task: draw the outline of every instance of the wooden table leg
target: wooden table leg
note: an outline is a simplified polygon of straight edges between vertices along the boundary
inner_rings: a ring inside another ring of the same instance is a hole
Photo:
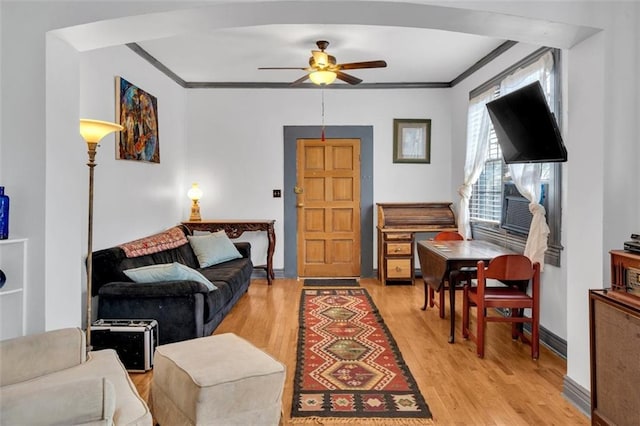
[[[458,271],[456,270],[452,270],[449,275],[449,284],[450,310],[450,335],[448,341],[451,344],[455,342],[455,300],[456,282]]]
[[[426,310],[428,301],[428,297],[429,285],[425,280],[423,280],[424,288],[424,304],[421,308],[422,311]]]
[[[275,277],[273,269],[273,255],[275,248],[276,238],[274,229],[273,225],[270,225],[267,230],[268,241],[267,258],[267,268],[266,270],[268,285],[272,285],[272,281]]]

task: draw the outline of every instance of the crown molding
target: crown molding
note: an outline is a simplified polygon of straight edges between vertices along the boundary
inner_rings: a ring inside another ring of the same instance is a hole
[[[126,46],[179,85],[186,89],[305,89],[317,88],[317,84],[307,83],[295,85],[288,83],[258,82],[187,82],[136,43],[127,43]],[[339,84],[325,86],[329,89],[364,90],[369,89],[432,89],[451,88],[458,84],[481,68],[495,59],[507,50],[514,46],[518,42],[508,40],[486,55],[450,82],[399,82],[377,83],[362,83],[357,85]]]

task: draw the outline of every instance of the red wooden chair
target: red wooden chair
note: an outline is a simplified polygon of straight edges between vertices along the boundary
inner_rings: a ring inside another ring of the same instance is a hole
[[[427,292],[428,294],[428,304],[432,309],[436,304],[439,309],[439,314],[440,318],[444,318],[445,314],[444,299],[445,301],[445,290],[449,290],[449,284],[446,280],[439,292],[439,299],[437,303],[435,301],[435,290],[425,282],[425,301],[422,310],[425,310],[427,306]],[[442,231],[434,236],[433,241],[461,241],[465,239],[457,232],[450,231]]]
[[[520,337],[523,342],[531,345],[531,355],[534,360],[539,358],[539,306],[540,284],[540,266],[537,262],[533,264],[526,256],[514,254],[495,257],[486,268],[483,261],[478,262],[477,273],[477,286],[473,287],[468,284],[464,286],[462,333],[464,338],[470,338],[476,343],[478,357],[484,357],[485,333],[487,322],[512,322],[512,339]],[[476,306],[477,315],[476,322],[477,327],[475,335],[469,329],[469,312],[471,306]],[[504,316],[496,314],[490,315],[489,308],[507,308],[511,310],[511,316]],[[522,323],[531,323],[531,339],[529,340],[522,332]],[[499,280],[506,285],[492,287],[487,286],[487,279]],[[527,295],[527,287],[521,284],[531,282],[532,296]],[[531,309],[531,318],[523,316],[523,309]]]

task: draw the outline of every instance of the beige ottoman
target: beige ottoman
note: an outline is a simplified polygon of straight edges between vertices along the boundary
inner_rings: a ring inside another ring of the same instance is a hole
[[[155,351],[153,376],[150,390],[149,405],[155,421],[162,426],[191,425],[278,425],[281,416],[282,394],[285,376],[285,366],[245,340],[231,333],[212,336],[158,346]]]

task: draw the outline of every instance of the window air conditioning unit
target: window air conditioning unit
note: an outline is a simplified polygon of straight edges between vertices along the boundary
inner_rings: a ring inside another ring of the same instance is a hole
[[[532,219],[532,215],[529,209],[529,202],[517,189],[515,183],[505,183],[503,189],[502,212],[501,227],[510,231],[523,234],[528,234]],[[548,213],[548,184],[542,184],[541,199],[541,203]]]

